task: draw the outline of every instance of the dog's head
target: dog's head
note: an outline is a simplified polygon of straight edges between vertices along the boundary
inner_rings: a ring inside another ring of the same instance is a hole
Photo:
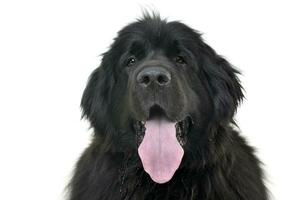
[[[129,148],[137,151],[145,170],[155,182],[162,183],[169,181],[179,166],[184,155],[197,148],[200,142],[209,138],[205,135],[210,124],[225,124],[231,122],[237,106],[243,96],[239,81],[236,75],[238,72],[223,58],[217,55],[214,50],[204,43],[199,34],[192,29],[180,22],[167,22],[156,16],[151,17],[147,14],[144,18],[127,26],[120,31],[109,51],[104,54],[101,66],[92,73],[82,99],[83,115],[89,119],[97,134],[110,135],[116,145],[119,145],[119,149],[125,151]]]

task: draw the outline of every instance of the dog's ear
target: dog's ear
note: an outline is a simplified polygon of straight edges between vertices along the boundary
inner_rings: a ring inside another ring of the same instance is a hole
[[[103,121],[107,121],[108,115],[108,105],[109,107],[111,89],[114,83],[114,78],[110,72],[112,70],[110,64],[106,62],[104,58],[100,67],[96,68],[92,73],[89,78],[87,85],[85,89],[81,100],[82,116],[87,118],[90,122],[93,127],[103,127]]]
[[[232,67],[230,63],[225,59],[221,56],[217,55],[213,49],[207,45],[205,45],[207,50],[206,55],[204,59],[204,69],[206,76],[208,79],[208,83],[211,88],[215,114],[215,118],[220,122],[228,122],[233,121],[233,117],[237,108],[237,107],[244,97],[243,93],[243,89],[241,85],[238,77],[239,71]]]

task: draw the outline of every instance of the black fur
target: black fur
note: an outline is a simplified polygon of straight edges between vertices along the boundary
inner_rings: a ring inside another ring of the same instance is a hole
[[[203,41],[198,33],[181,22],[167,22],[154,15],[150,16],[146,14],[143,18],[127,26],[121,30],[108,52],[104,53],[101,65],[91,75],[83,95],[81,104],[83,111],[83,116],[89,120],[94,131],[94,135],[91,144],[85,151],[78,162],[70,186],[70,200],[102,200],[133,199],[137,200],[150,199],[188,199],[263,200],[268,199],[266,189],[263,182],[263,174],[253,150],[234,128],[235,124],[233,117],[237,107],[243,96],[241,85],[237,77],[238,72],[230,64]],[[194,124],[187,134],[187,142],[184,148],[185,153],[182,163],[171,180],[164,184],[158,184],[152,181],[144,171],[137,153],[136,131],[133,126],[135,119],[146,119],[149,101],[135,85],[133,80],[137,70],[154,57],[163,65],[168,66],[177,79],[173,89],[168,90],[168,95],[163,97],[162,104],[169,115],[170,119],[177,120],[184,115],[190,115]],[[183,66],[177,66],[172,57],[178,53],[184,53],[186,62]],[[138,64],[130,67],[126,66],[127,58],[132,55],[137,56]],[[180,109],[171,106],[181,104]]]

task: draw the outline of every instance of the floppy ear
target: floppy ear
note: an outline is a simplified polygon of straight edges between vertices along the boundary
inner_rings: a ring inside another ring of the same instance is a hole
[[[83,94],[81,102],[82,112],[82,117],[86,117],[91,123],[92,127],[103,127],[105,121],[107,121],[108,115],[108,105],[110,101],[110,97],[111,89],[113,86],[114,80],[113,76],[109,72],[111,66],[104,66],[104,62],[102,65],[94,70],[90,76],[86,87]]]
[[[220,122],[233,122],[233,115],[234,115],[238,105],[244,96],[242,91],[242,87],[239,80],[237,76],[240,72],[232,67],[229,62],[220,56],[215,53],[214,50],[207,46],[206,46],[209,51],[208,55],[205,60],[204,69],[207,75],[209,84],[212,89],[212,96],[214,107],[215,115],[216,119]]]

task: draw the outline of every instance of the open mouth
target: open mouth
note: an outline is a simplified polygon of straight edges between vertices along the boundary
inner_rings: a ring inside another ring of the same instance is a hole
[[[169,181],[173,176],[177,169],[178,169],[184,154],[183,146],[187,143],[187,134],[191,128],[192,122],[190,117],[187,117],[180,121],[176,122],[169,120],[165,112],[161,107],[157,106],[152,106],[149,112],[149,118],[145,121],[136,121],[134,128],[135,128],[137,137],[138,153],[142,162],[144,169],[150,176],[152,180],[158,183],[164,183]]]
[[[181,146],[183,146],[186,144],[187,140],[187,134],[192,126],[193,123],[191,118],[190,116],[186,116],[184,119],[175,123],[176,133],[176,137]],[[136,120],[134,124],[134,128],[136,133],[137,139],[137,145],[138,147],[141,143],[145,135],[145,131],[146,129],[145,127],[146,121],[142,121]],[[149,119],[159,118],[168,120],[166,116],[165,112],[161,107],[157,106],[152,106],[149,113]]]

